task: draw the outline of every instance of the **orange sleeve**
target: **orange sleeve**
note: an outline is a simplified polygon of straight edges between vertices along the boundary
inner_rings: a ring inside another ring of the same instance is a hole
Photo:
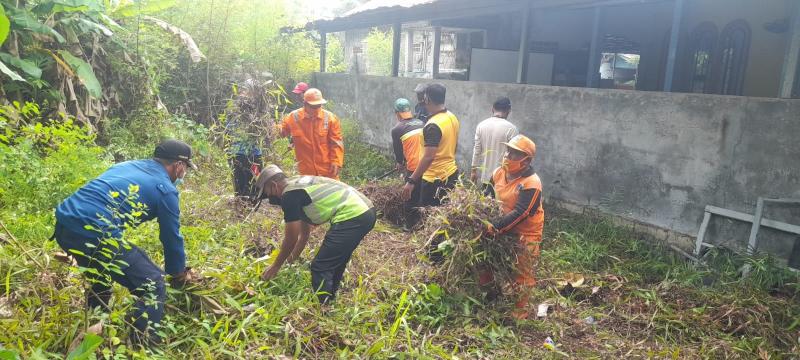
[[[504,233],[509,231],[526,218],[540,206],[541,198],[541,191],[535,187],[531,189],[525,189],[520,191],[520,195],[512,211],[493,221],[491,221],[492,225],[496,228],[499,233]]]
[[[282,137],[286,137],[290,136],[291,132],[291,127],[290,123],[292,114],[290,113],[285,116],[284,117],[280,126],[280,136]]]
[[[328,134],[330,149],[330,160],[332,164],[342,167],[344,160],[344,147],[343,138],[341,130],[341,125],[339,119],[334,114],[330,113],[331,118],[330,127]]]

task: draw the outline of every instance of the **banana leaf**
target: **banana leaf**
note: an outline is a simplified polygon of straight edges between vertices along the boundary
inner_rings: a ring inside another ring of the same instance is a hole
[[[100,98],[102,95],[102,88],[99,81],[95,75],[92,66],[83,60],[64,50],[59,50],[58,52],[67,64],[71,67],[83,86],[87,89],[90,95],[95,98]]]
[[[23,78],[18,74],[9,68],[2,62],[0,60],[0,72],[8,76],[13,80],[17,81],[21,81],[25,82],[24,78]]]
[[[46,25],[39,22],[31,13],[26,10],[23,10],[11,8],[7,9],[11,23],[15,28],[19,28],[42,34],[53,36],[60,43],[64,43],[65,41],[64,37],[54,29]]]
[[[5,14],[4,8],[0,4],[0,45],[2,45],[6,39],[10,31],[10,22],[8,18]]]
[[[0,52],[0,60],[13,66],[21,70],[30,76],[37,79],[41,78],[42,70],[37,66],[35,62],[25,59],[20,58],[7,53]]]

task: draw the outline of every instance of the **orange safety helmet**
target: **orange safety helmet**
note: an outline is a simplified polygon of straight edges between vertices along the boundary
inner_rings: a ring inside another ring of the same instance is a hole
[[[509,147],[522,152],[534,159],[536,151],[536,146],[534,142],[529,138],[520,134],[515,136],[508,142],[504,142],[503,144]]]
[[[319,105],[326,104],[328,101],[324,99],[320,90],[316,88],[310,88],[304,93],[303,97],[305,102],[310,105]]]

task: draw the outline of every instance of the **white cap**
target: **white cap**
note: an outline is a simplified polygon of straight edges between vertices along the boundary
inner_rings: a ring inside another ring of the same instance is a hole
[[[264,186],[275,176],[279,174],[285,174],[277,165],[271,164],[264,167],[257,178],[254,185],[257,190],[257,198],[261,198],[261,196],[264,190]]]

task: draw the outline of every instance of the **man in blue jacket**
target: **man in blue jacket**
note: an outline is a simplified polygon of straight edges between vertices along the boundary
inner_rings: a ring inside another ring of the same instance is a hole
[[[185,263],[184,240],[180,232],[179,194],[176,186],[180,184],[190,167],[196,168],[191,161],[192,149],[188,144],[175,140],[166,140],[156,147],[153,159],[129,161],[114,165],[98,177],[85,185],[61,203],[56,209],[56,223],[54,237],[63,249],[74,256],[80,267],[88,269],[85,273],[92,286],[87,295],[87,306],[91,308],[99,307],[107,312],[111,293],[111,280],[127,288],[137,299],[129,319],[135,328],[131,337],[134,343],[142,345],[151,345],[159,343],[160,339],[152,325],[159,323],[163,316],[166,296],[165,273],[137,246],[124,242],[124,231],[142,222],[157,219],[160,230],[160,240],[163,245],[166,274],[172,275],[173,286],[182,286],[193,279],[193,275]]]
[[[259,126],[261,126],[266,112],[265,104],[262,98],[265,92],[261,85],[255,79],[248,79],[240,85],[238,95],[234,103],[235,107],[227,113],[225,129],[226,133],[231,139],[231,144],[228,150],[230,157],[230,163],[233,173],[234,191],[237,197],[252,197],[252,182],[254,178],[260,172],[262,165],[262,153],[260,142],[270,138],[262,136]]]

